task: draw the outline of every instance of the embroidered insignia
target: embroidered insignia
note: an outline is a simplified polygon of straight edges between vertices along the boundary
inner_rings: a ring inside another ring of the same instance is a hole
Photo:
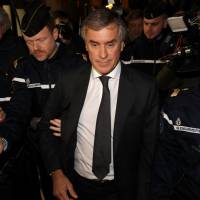
[[[25,82],[26,82],[27,86],[27,88],[30,84],[30,79],[28,77]]]
[[[181,119],[179,118],[177,118],[176,122],[175,122],[177,126],[180,126],[181,124]]]
[[[87,60],[87,55],[86,54],[82,54],[82,56],[83,60],[87,61],[88,59]]]

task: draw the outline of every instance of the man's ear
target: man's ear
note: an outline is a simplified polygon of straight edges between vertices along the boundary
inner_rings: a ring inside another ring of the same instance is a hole
[[[122,52],[125,46],[124,40],[122,43],[121,41],[121,50]]]
[[[59,36],[59,32],[57,28],[54,28],[52,33],[54,40],[57,40]]]
[[[88,51],[88,47],[86,41],[85,43],[85,47],[86,51]]]

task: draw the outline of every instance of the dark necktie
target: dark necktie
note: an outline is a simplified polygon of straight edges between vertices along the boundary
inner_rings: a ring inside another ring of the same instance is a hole
[[[110,77],[106,76],[102,76],[100,77],[99,77],[102,83],[103,87],[103,92],[101,101],[97,117],[94,143],[93,152],[93,163],[92,170],[95,175],[100,179],[102,179],[108,174],[109,170],[109,165],[111,162],[111,124],[110,103],[110,92],[108,86],[108,81]]]

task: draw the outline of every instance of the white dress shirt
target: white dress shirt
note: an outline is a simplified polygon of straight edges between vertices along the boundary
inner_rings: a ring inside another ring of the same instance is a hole
[[[80,116],[77,129],[77,143],[75,151],[75,163],[74,168],[78,174],[86,178],[91,179],[97,179],[97,177],[93,174],[92,169],[93,153],[93,149],[95,133],[96,121],[99,108],[102,96],[103,88],[102,83],[98,77],[102,75],[93,68],[92,67],[89,83],[85,100]],[[112,72],[106,75],[112,78],[109,79],[108,86],[110,91],[111,109],[111,148],[112,146],[110,170],[108,174],[104,179],[110,180],[114,179],[113,156],[113,135],[115,116],[117,101],[118,94],[119,80],[121,72],[121,65],[119,62]]]

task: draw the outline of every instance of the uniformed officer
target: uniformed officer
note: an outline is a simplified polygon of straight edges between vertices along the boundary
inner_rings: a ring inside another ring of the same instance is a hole
[[[0,123],[4,120],[5,116],[6,108],[11,96],[11,82],[15,68],[14,70],[14,61],[20,57],[26,54],[25,44],[24,46],[22,42],[16,35],[15,35],[11,29],[11,23],[8,15],[4,9],[0,7]]]
[[[21,200],[26,199],[33,199],[35,200],[40,199],[40,185],[41,183],[43,193],[46,199],[50,200],[54,198],[51,193],[51,180],[44,169],[37,151],[37,136],[36,132],[37,128],[37,124],[40,120],[41,114],[47,100],[52,90],[55,86],[56,80],[59,80],[59,75],[64,68],[68,68],[70,65],[70,60],[73,60],[73,53],[70,53],[64,44],[57,43],[58,32],[54,25],[49,13],[49,8],[37,1],[33,1],[27,8],[26,12],[22,20],[21,29],[22,27],[23,37],[29,50],[30,55],[19,60],[13,80],[14,93],[11,99],[5,122],[0,127],[0,135],[1,139],[0,148],[0,152],[2,156],[19,146],[15,152],[16,153],[21,154],[17,167],[13,165],[15,175],[15,179],[11,183],[9,187],[4,190],[0,191],[0,199],[9,200],[17,198]],[[40,177],[40,184],[38,181],[38,177]],[[40,174],[37,173],[39,167]]]
[[[168,34],[167,25],[167,16],[165,7],[162,3],[158,2],[156,3],[152,3],[148,5],[144,10],[143,25],[143,33],[140,37],[136,39],[132,46],[128,46],[128,48],[123,51],[122,58],[126,63],[132,63],[132,67],[137,68],[137,69],[153,76],[155,76],[160,70],[162,66],[163,61],[165,56],[170,53],[173,52],[174,46],[173,42],[171,41],[172,37]]]
[[[198,54],[194,55],[193,54],[186,56],[182,56],[180,62],[173,69],[176,75],[181,81],[179,88],[175,89],[168,98],[167,97],[162,108],[160,128],[160,137],[154,163],[152,181],[152,186],[153,200],[196,200],[200,199],[200,192],[199,188],[200,184],[200,110],[200,63]]]

